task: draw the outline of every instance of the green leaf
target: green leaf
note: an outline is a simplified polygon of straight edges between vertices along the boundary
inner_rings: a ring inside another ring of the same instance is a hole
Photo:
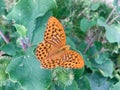
[[[39,17],[37,18],[35,23],[36,25],[36,26],[33,32],[33,36],[31,41],[32,43],[32,45],[36,45],[41,42],[43,41],[44,37],[44,32],[45,32],[48,19],[52,14],[52,12],[50,11],[48,12],[44,15],[45,16]]]
[[[79,45],[78,44],[78,49],[82,52],[84,52],[85,48],[87,47],[87,43],[85,41],[81,41]]]
[[[96,47],[96,48],[99,52],[101,50],[103,46],[101,42],[95,41],[94,43]]]
[[[79,78],[79,80],[77,80],[78,88],[79,86],[80,90],[91,90],[90,83],[87,76],[82,76],[84,77]]]
[[[66,90],[79,90],[77,83],[75,81],[69,86],[67,86],[63,89]]]
[[[113,43],[117,42],[119,46],[120,44],[120,28],[119,30],[120,26],[119,24],[117,24],[107,25],[102,19],[98,19],[97,23],[98,23],[99,26],[101,26],[105,27],[106,31],[106,36],[107,40],[111,43]]]
[[[64,86],[62,85],[55,85],[55,90],[64,90]],[[52,90],[52,89],[51,88],[51,90]],[[53,90],[54,90],[54,89],[53,88]]]
[[[117,8],[117,13],[120,13],[120,6],[117,6],[116,10]]]
[[[108,53],[104,52],[99,54],[98,53],[95,57],[95,60],[97,64],[101,64],[105,63],[108,59],[108,55],[109,57]]]
[[[50,70],[48,70],[40,68],[40,64],[38,60],[33,56],[33,50],[34,48],[31,49],[30,47],[28,51],[27,49],[26,56],[24,56],[18,57],[12,60],[8,66],[6,71],[10,76],[11,79],[15,81],[18,81],[23,87],[24,88],[27,90],[45,90],[49,85],[51,81],[52,76],[50,75],[52,75]]]
[[[25,37],[27,32],[27,29],[22,25],[16,24],[14,25],[18,33],[21,37]]]
[[[115,6],[113,7],[117,7],[116,8],[117,13],[120,13],[120,9],[119,2],[118,0],[114,0],[113,5]]]
[[[114,85],[109,89],[111,90],[119,90],[120,88],[120,81]]]
[[[87,55],[84,55],[84,61],[87,68],[92,68],[93,67],[92,64]]]
[[[4,51],[5,52],[9,55],[10,55],[14,56],[16,53],[21,51],[21,50],[18,46],[17,48],[17,44],[16,46],[15,44],[11,42],[12,43],[9,43],[1,47],[0,46],[0,50]]]
[[[90,47],[87,52],[88,55],[93,55],[91,56],[96,55],[97,52],[98,54],[97,46],[94,45]]]
[[[0,90],[14,90],[17,89],[18,90],[22,87],[17,83],[19,82],[13,82],[9,80],[9,77],[7,73],[5,72],[6,68],[9,64],[11,60],[11,57],[5,56],[1,56],[0,59]]]
[[[81,30],[85,32],[89,29],[90,23],[86,18],[83,18],[80,23]]]
[[[18,2],[7,16],[7,18],[12,19],[13,19],[17,22],[15,23],[18,23],[25,26],[26,27],[28,31],[27,34],[29,39],[31,40],[33,33],[34,28],[35,30],[35,25],[34,23],[36,19],[36,18],[41,17],[42,17],[50,10],[56,8],[56,4],[55,0],[48,0],[50,1],[46,0],[19,0]]]
[[[99,17],[101,18],[98,18],[97,23],[99,26],[105,26],[106,25],[105,20],[103,17]]]
[[[8,79],[8,73],[7,75],[5,71],[6,69],[6,68],[10,62],[11,58],[11,57],[4,56],[0,56],[0,83],[6,81],[4,80]]]
[[[113,64],[114,63],[110,60],[107,60],[106,62],[100,65],[98,65],[98,68],[100,72],[101,72],[104,77],[111,77],[112,79],[113,75],[112,74],[114,69]]]
[[[105,58],[105,61],[101,60],[103,61],[97,61],[97,63],[91,60],[92,61],[92,65],[93,67],[98,69],[104,77],[112,77],[113,69],[114,71],[113,63],[107,56],[106,58],[104,57],[102,58]],[[98,63],[99,63],[99,64],[98,65]]]
[[[118,44],[119,46],[120,44],[120,28],[119,30],[120,26],[120,25],[114,25],[106,26],[108,25],[105,26],[106,32],[106,36],[107,40],[111,43],[117,42]]]
[[[96,24],[96,22],[94,21],[90,21],[86,18],[83,18],[80,23],[80,27],[83,32],[85,32]]]
[[[4,14],[5,12],[5,5],[4,0],[0,0],[0,15]]]
[[[94,2],[96,3],[92,3],[91,6],[91,10],[94,11],[98,10],[98,9],[100,6],[100,2]]]
[[[0,83],[0,90],[24,90],[18,82],[13,82],[9,80],[4,81],[6,82]]]
[[[88,79],[90,83],[91,90],[109,90],[109,85],[110,87],[109,81],[108,83],[107,78],[102,77],[99,73],[94,73],[89,75],[88,74]]]
[[[119,3],[118,0],[114,0],[113,4],[114,6],[118,6]]]
[[[72,49],[76,49],[76,47],[74,43],[71,39],[72,38],[67,37],[66,40],[68,46],[69,44]]]
[[[76,80],[80,78],[84,72],[84,68],[80,69],[73,69],[74,75],[74,76]]]

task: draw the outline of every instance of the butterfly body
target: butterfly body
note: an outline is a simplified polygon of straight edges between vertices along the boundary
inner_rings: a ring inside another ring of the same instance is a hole
[[[49,58],[47,59],[52,58],[53,59],[59,57],[57,56],[62,56],[64,53],[65,52],[68,50],[69,50],[69,46],[65,45],[67,46],[64,46],[54,51],[53,53],[49,54],[47,58],[45,59]]]
[[[82,57],[78,53],[68,49],[71,47],[68,45],[66,45],[66,38],[65,33],[63,27],[58,20],[54,17],[50,17],[50,19],[48,21],[46,29],[44,36],[44,41],[38,45],[37,49],[36,50],[36,54],[37,58],[41,61],[41,66],[48,69],[52,69],[58,67],[58,66],[68,68],[82,68],[84,65],[84,61]]]

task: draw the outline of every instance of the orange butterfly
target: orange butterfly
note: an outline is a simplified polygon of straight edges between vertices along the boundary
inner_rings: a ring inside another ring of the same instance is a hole
[[[80,68],[84,67],[84,61],[81,55],[76,52],[75,52],[71,50],[69,50],[70,46],[66,45],[66,37],[63,26],[61,24],[55,17],[50,17],[47,24],[46,30],[44,36],[44,41],[38,45],[37,49],[36,50],[36,54],[37,58],[41,61],[41,66],[48,69],[52,69],[58,67],[58,66],[66,68]]]

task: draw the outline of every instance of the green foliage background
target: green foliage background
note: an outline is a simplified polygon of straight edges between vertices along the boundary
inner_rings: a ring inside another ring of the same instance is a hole
[[[91,0],[10,0],[12,1],[6,0],[0,0],[0,59],[0,90],[119,90],[120,86],[120,19],[119,15],[120,11],[120,7],[118,3],[118,0],[114,0],[113,7],[109,7],[103,3],[90,1]],[[85,63],[85,67],[81,69],[68,69],[59,67],[52,70],[45,69],[41,68],[40,63],[35,56],[35,50],[37,46],[43,39],[47,21],[50,16],[54,16],[60,20],[64,27],[66,35],[67,43],[72,47],[70,48],[81,54],[84,58]]]

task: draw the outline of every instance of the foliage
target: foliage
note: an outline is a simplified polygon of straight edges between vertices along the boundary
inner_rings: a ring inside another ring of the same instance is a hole
[[[118,90],[120,87],[120,28],[120,16],[119,18],[120,7],[118,3],[118,0],[114,0],[113,7],[109,7],[103,3],[98,2],[94,2],[90,0],[11,0],[10,5],[12,6],[8,8],[8,4],[8,0],[0,0],[0,42],[0,90]],[[40,63],[35,56],[35,50],[37,46],[43,39],[47,21],[50,16],[52,15],[56,17],[60,20],[64,27],[67,38],[67,42],[71,47],[71,48],[83,55],[85,63],[85,67],[81,69],[73,69],[63,68],[59,67],[52,70],[46,69],[41,68]]]

